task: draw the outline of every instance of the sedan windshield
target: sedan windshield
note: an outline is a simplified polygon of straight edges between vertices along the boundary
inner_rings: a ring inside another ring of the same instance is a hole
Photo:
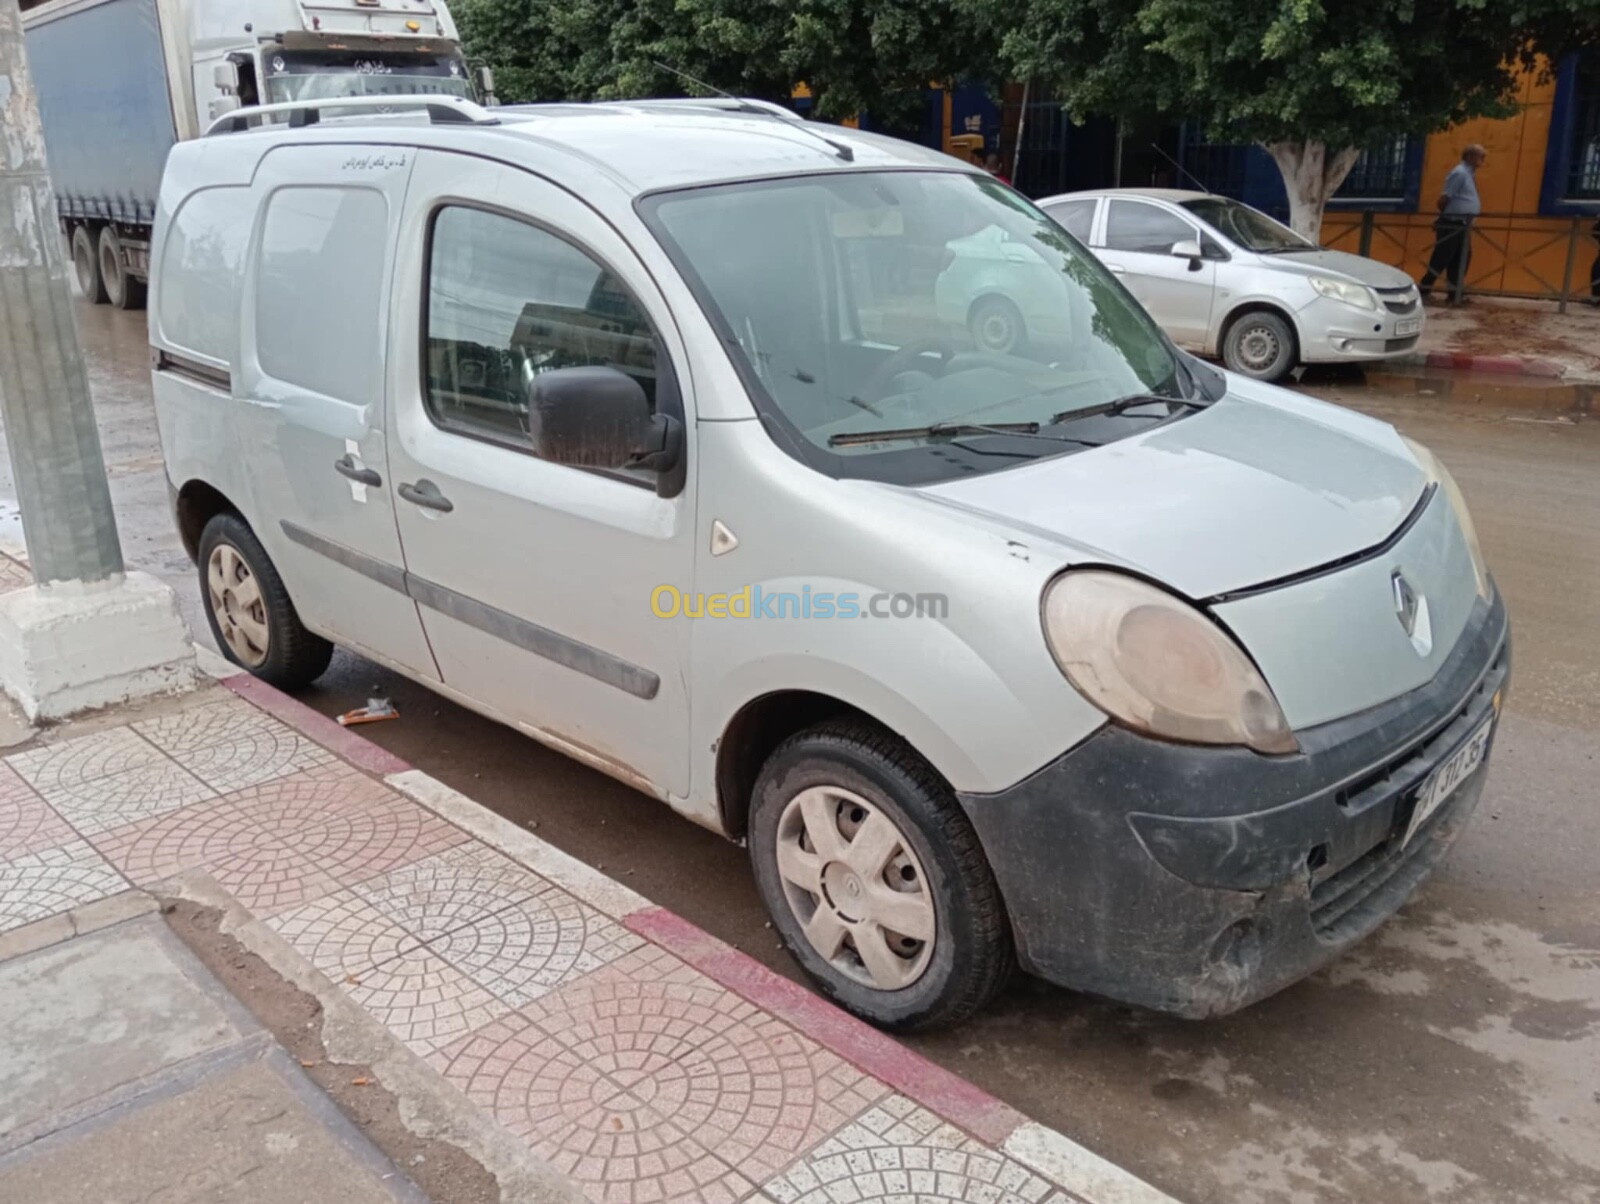
[[[1241,248],[1259,254],[1314,250],[1316,245],[1265,214],[1239,202],[1223,197],[1210,196],[1182,202],[1182,207],[1195,214]]]
[[[1143,311],[1079,243],[1025,200],[987,177],[951,172],[842,172],[656,194],[640,207],[712,317],[769,429],[791,453],[835,475],[913,482],[988,471],[1109,441],[1186,411],[1186,376],[1169,344]]]

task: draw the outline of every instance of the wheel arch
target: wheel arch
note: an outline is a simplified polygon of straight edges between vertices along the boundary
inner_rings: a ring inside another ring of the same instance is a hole
[[[861,707],[822,691],[807,689],[782,689],[758,696],[744,703],[727,722],[719,736],[715,759],[716,802],[723,832],[733,839],[742,839],[746,834],[751,793],[764,763],[776,747],[791,736],[828,719],[848,718],[869,724],[898,739],[935,772],[939,772],[904,734]]]
[[[174,492],[174,513],[181,541],[191,561],[198,563],[200,538],[208,522],[219,513],[231,513],[249,525],[241,509],[222,492],[204,480],[191,479]]]

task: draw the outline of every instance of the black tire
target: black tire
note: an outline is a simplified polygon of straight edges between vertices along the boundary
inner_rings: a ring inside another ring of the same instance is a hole
[[[204,527],[199,544],[198,560],[202,600],[210,628],[220,650],[227,659],[280,689],[293,690],[311,684],[329,667],[334,645],[303,627],[279,574],[249,526],[235,514],[223,513],[213,516]],[[268,635],[260,658],[239,654],[225,630],[226,623],[217,615],[211,578],[212,564],[220,549],[230,549],[246,567],[260,594],[256,625],[264,625]]]
[[[982,1008],[1002,988],[1014,964],[1010,931],[999,889],[977,838],[948,785],[927,763],[895,736],[866,722],[843,719],[826,721],[785,740],[766,760],[753,790],[748,839],[755,880],[783,943],[824,995],[855,1014],[888,1030],[904,1031],[957,1024]],[[883,990],[850,976],[812,947],[778,867],[778,842],[785,811],[804,791],[820,786],[848,791],[865,800],[894,823],[924,875],[936,922],[931,948],[918,977],[898,990]]]
[[[72,227],[70,245],[77,285],[84,296],[92,304],[105,304],[108,299],[100,271],[97,242],[94,233],[88,225],[79,223]]]
[[[135,310],[143,308],[146,302],[146,284],[130,275],[124,265],[120,238],[114,226],[109,224],[101,228],[98,240],[98,258],[103,290],[110,305],[120,310]]]
[[[1244,314],[1231,323],[1223,342],[1223,359],[1229,369],[1241,375],[1268,382],[1274,382],[1286,376],[1298,363],[1298,348],[1295,334],[1289,322],[1279,314],[1267,311],[1255,311]]]
[[[1025,320],[1016,305],[1005,297],[992,296],[982,298],[973,305],[968,317],[968,329],[978,350],[992,354],[1016,354],[1027,344],[1027,333]]]

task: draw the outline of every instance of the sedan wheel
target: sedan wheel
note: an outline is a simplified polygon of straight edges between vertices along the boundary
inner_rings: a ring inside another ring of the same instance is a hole
[[[1223,359],[1230,370],[1262,381],[1276,381],[1289,373],[1297,361],[1298,351],[1294,333],[1286,321],[1276,313],[1256,312],[1244,315],[1231,326],[1224,340]]]
[[[207,569],[207,582],[211,609],[224,640],[239,662],[247,668],[257,668],[266,662],[270,646],[270,629],[259,584],[247,564],[234,548],[226,544],[219,544],[212,550]]]
[[[915,983],[926,970],[936,936],[936,916],[925,873],[911,846],[894,822],[860,795],[840,787],[818,786],[800,792],[788,803],[776,830],[776,859],[788,902],[811,947],[841,974],[876,990],[898,991]]]

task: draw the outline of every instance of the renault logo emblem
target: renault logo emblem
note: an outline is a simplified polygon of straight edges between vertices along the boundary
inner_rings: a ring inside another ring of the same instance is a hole
[[[1417,594],[1401,570],[1395,569],[1391,576],[1394,604],[1397,616],[1406,634],[1410,637],[1416,634],[1419,603]]]

